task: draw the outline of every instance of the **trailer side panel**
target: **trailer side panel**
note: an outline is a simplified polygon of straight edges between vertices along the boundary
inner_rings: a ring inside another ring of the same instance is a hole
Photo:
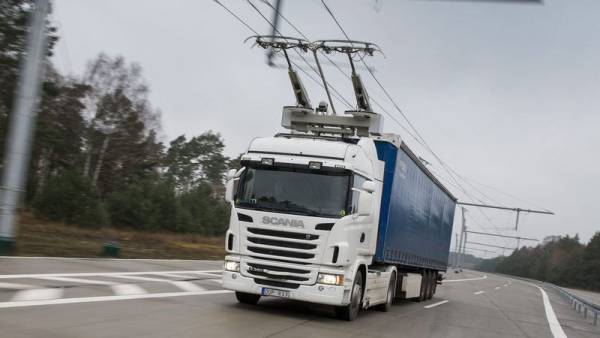
[[[441,270],[446,270],[452,231],[456,200],[446,188],[429,173],[410,150],[404,144],[399,148],[389,142],[377,141],[376,145],[379,159],[385,162],[384,185],[381,208],[377,247],[375,261],[386,263]]]

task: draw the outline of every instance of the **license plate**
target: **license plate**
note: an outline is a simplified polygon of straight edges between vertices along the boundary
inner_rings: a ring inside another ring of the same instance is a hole
[[[272,296],[285,298],[289,298],[290,297],[290,293],[289,291],[274,289],[262,287],[261,294],[264,296]]]

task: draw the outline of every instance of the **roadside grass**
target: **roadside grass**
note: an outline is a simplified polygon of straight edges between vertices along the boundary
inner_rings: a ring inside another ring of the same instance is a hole
[[[223,237],[209,237],[197,234],[182,234],[163,232],[154,233],[137,231],[129,229],[111,228],[92,229],[41,220],[34,217],[29,213],[23,213],[20,218],[20,223],[14,255],[23,256],[97,257],[102,257],[102,250],[105,242],[116,242],[120,244],[121,248],[120,258],[187,259],[222,259],[225,254]]]

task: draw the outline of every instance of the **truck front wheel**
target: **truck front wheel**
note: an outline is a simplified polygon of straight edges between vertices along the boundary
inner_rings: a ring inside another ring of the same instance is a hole
[[[237,299],[240,303],[253,305],[257,303],[261,296],[260,295],[247,293],[241,292],[236,291],[235,294]]]
[[[360,310],[362,301],[363,293],[363,281],[362,272],[358,271],[355,277],[350,298],[350,304],[343,306],[335,308],[336,316],[340,319],[349,321],[353,321],[357,317]]]

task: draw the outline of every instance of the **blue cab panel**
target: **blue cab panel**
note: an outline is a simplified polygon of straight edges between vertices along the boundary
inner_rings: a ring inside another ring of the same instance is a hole
[[[376,253],[374,261],[378,262],[439,270],[446,270],[452,231],[456,199],[424,166],[403,142],[400,147],[385,141],[375,141],[379,160],[385,162],[383,189]]]

